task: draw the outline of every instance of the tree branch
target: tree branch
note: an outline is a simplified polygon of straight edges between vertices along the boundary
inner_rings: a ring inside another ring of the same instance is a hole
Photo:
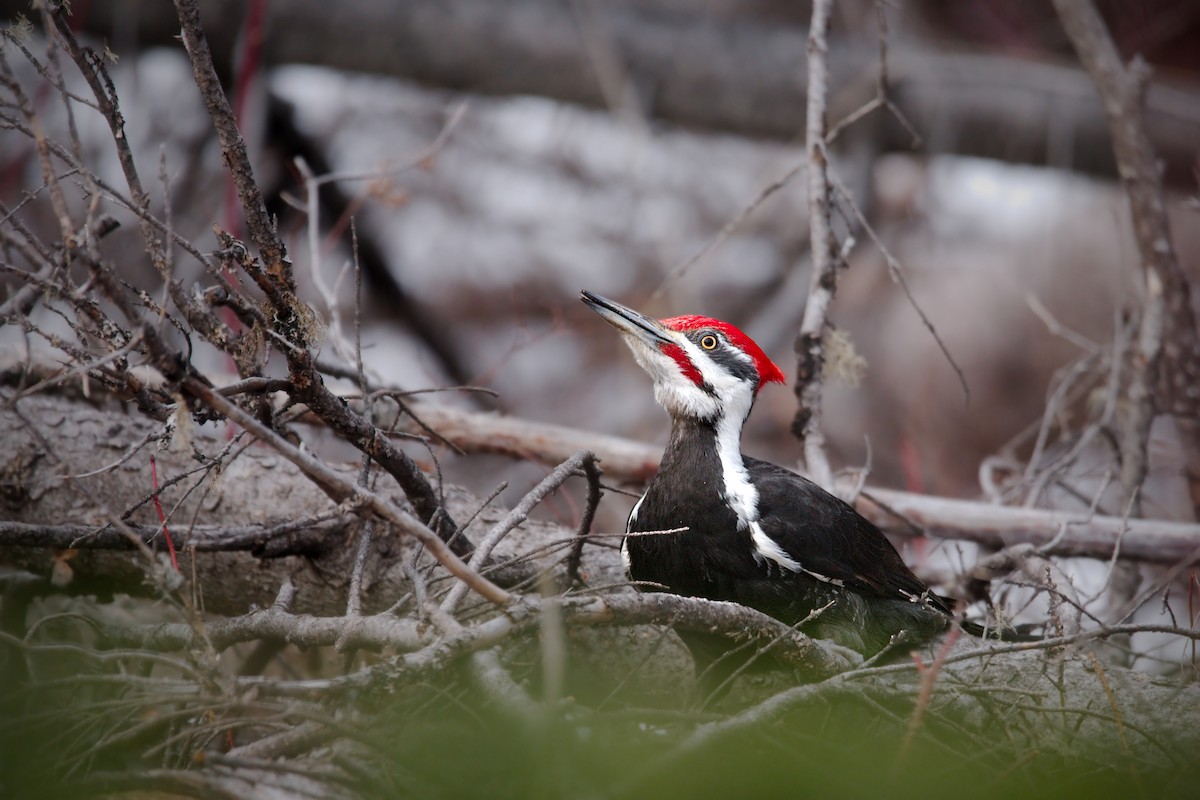
[[[405,665],[395,664],[387,669],[428,668],[432,658],[444,666],[449,660],[490,647],[521,630],[535,626],[542,601],[530,595],[501,615],[457,629],[449,642],[443,633],[411,618],[400,619],[389,614],[353,617],[315,617],[269,608],[235,618],[211,622],[202,631],[186,623],[133,626],[105,626],[103,646],[174,651],[191,649],[209,642],[218,652],[240,642],[270,639],[311,647],[336,645],[374,649],[394,648],[414,655]],[[855,653],[827,642],[815,640],[766,615],[738,604],[660,593],[623,593],[592,597],[555,598],[567,623],[578,625],[663,625],[686,631],[721,633],[734,639],[766,644],[778,641],[773,652],[813,678],[826,677],[848,669],[860,660]],[[347,680],[356,686],[375,679],[368,671]]]
[[[793,347],[797,355],[797,372],[794,387],[799,406],[792,423],[792,432],[803,444],[807,469],[814,481],[826,489],[832,489],[833,477],[824,448],[824,436],[821,426],[822,374],[824,363],[824,339],[829,327],[827,313],[837,287],[837,271],[840,260],[837,243],[831,227],[831,193],[827,174],[828,156],[826,149],[827,33],[832,0],[814,0],[807,45],[808,73],[806,141],[811,264],[810,286],[801,326]]]
[[[1128,199],[1135,236],[1143,268],[1143,290],[1141,324],[1128,398],[1132,410],[1121,441],[1123,486],[1126,502],[1135,498],[1146,472],[1146,445],[1158,394],[1157,408],[1190,420],[1200,415],[1200,339],[1192,303],[1190,282],[1175,253],[1164,202],[1160,166],[1144,122],[1145,95],[1150,68],[1139,56],[1125,66],[1100,15],[1091,0],[1054,0],[1057,13],[1083,65],[1092,76],[1103,107],[1120,178]]]
[[[206,36],[201,24],[197,0],[176,0],[175,6],[181,28],[183,43],[188,52],[196,83],[216,129],[227,166],[230,170],[251,238],[257,248],[268,275],[277,283],[294,293],[295,285],[286,249],[276,230],[256,181],[245,143],[237,126],[236,116],[229,104],[214,67]],[[273,293],[264,287],[269,297]]]

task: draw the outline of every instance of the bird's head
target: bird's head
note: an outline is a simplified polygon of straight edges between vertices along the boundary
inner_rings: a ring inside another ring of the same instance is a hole
[[[731,324],[703,316],[682,316],[656,320],[613,301],[585,290],[581,292],[581,300],[619,330],[638,362],[654,378],[655,398],[672,416],[711,421],[726,417],[744,420],[759,389],[768,382],[786,382],[783,373],[747,335]]]

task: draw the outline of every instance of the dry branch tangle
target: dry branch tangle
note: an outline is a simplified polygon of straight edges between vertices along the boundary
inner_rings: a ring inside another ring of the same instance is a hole
[[[237,643],[264,639],[315,647],[390,649],[412,654],[378,670],[369,669],[335,682],[348,686],[395,678],[401,673],[443,668],[454,658],[491,647],[535,625],[548,604],[560,607],[565,621],[574,625],[671,625],[682,630],[725,632],[772,646],[775,653],[813,679],[826,678],[854,667],[861,659],[852,651],[796,633],[772,618],[740,605],[660,593],[638,594],[627,592],[600,597],[574,597],[547,599],[528,596],[501,614],[448,633],[414,619],[381,614],[358,618],[300,615],[274,607],[207,624],[202,634],[193,624],[181,623],[107,628],[105,645],[169,651],[203,647],[207,642],[219,651]]]

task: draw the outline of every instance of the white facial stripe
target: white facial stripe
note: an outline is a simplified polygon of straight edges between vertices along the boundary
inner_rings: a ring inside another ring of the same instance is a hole
[[[717,453],[721,464],[726,499],[738,516],[738,527],[742,529],[758,520],[758,494],[750,479],[744,463],[740,448],[741,428],[750,411],[754,399],[753,387],[731,375],[693,346],[692,350],[700,356],[695,360],[704,378],[726,402],[723,414],[716,419],[716,439]]]
[[[686,336],[680,334],[675,337],[679,345],[685,352],[701,374],[706,382],[715,389],[720,385],[727,385],[730,380],[740,383],[737,379],[729,375],[727,371],[716,363],[707,352],[702,349]],[[749,356],[734,348],[730,352],[741,360],[750,361]]]
[[[726,402],[724,412],[716,420],[716,446],[722,472],[725,498],[737,516],[739,530],[749,527],[756,560],[767,559],[792,572],[802,572],[802,566],[787,554],[780,546],[764,532],[758,522],[758,492],[751,481],[740,450],[741,428],[751,409],[754,398],[753,387],[729,373],[692,346],[688,351],[704,378]]]
[[[717,363],[706,353],[684,336],[680,344],[700,373],[704,381],[713,391],[716,396],[725,399],[725,417],[736,421],[737,430],[734,434],[739,434],[741,425],[749,414],[754,398],[754,387],[746,381],[731,373],[724,367]],[[733,354],[741,360],[751,364],[752,360],[748,355],[737,350],[732,350]]]

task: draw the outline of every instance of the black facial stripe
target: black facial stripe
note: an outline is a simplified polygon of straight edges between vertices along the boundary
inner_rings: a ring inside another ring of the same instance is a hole
[[[718,365],[734,376],[746,382],[756,382],[759,378],[757,371],[752,363],[746,359],[745,355],[731,346],[719,332],[709,329],[700,329],[687,333],[688,338],[692,340],[703,353],[708,356]],[[706,350],[698,344],[706,336],[714,336],[718,343],[717,348],[710,350]],[[709,394],[714,395],[712,387],[706,384],[701,388]]]
[[[727,371],[742,380],[748,382],[757,381],[758,376],[753,364],[747,362],[727,346],[720,346],[715,350],[710,352],[712,359]]]

